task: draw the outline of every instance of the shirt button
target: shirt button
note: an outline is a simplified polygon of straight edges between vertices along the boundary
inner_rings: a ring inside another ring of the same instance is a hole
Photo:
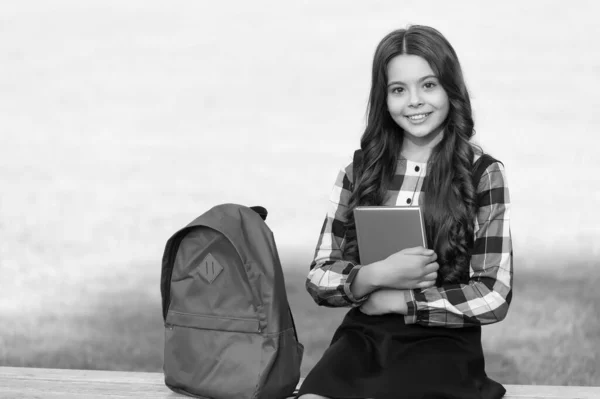
[[[411,202],[411,198],[407,198],[406,202],[408,203],[406,204],[410,204]]]
[[[418,172],[419,172],[420,168],[419,166],[415,166],[415,171]]]

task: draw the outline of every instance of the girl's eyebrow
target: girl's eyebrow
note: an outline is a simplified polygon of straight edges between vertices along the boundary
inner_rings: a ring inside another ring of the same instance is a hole
[[[427,75],[423,77],[422,77],[417,81],[420,82],[421,82],[429,78],[436,78],[437,80],[437,76],[433,75]],[[405,83],[401,81],[393,81],[388,83],[388,87],[394,84],[398,84],[405,85]]]

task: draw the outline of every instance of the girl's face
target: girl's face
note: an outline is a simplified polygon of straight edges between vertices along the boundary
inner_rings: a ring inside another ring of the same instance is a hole
[[[425,144],[430,142],[441,134],[442,126],[449,112],[449,101],[446,93],[426,60],[420,56],[403,54],[392,58],[387,67],[388,82],[387,93],[387,107],[392,118],[404,131],[405,138],[411,139],[415,142]]]

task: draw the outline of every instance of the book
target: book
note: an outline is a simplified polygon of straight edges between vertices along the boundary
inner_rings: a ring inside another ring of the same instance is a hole
[[[427,243],[422,212],[421,208],[417,206],[358,206],[353,211],[355,222],[358,246],[361,264],[369,264],[386,258],[392,254],[407,248],[422,246],[426,248]]]

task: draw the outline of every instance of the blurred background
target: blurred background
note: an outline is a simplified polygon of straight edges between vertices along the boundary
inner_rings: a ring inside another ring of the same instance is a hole
[[[266,206],[283,263],[289,297],[305,353],[302,371],[304,376],[322,354],[347,309],[318,308],[303,287],[328,203],[328,196],[339,169],[349,163],[364,128],[372,58],[377,43],[389,31],[412,24],[432,25],[445,35],[459,54],[473,105],[478,144],[505,164],[512,204],[515,281],[513,303],[505,321],[483,328],[488,374],[502,383],[600,385],[600,211],[599,105],[600,69],[598,3],[590,0],[481,2],[475,1],[252,1],[58,0],[51,2],[25,0],[0,3],[0,321],[0,365],[15,366],[162,371],[163,332],[159,286],[160,264],[165,242],[174,232],[216,204],[227,202]]]

